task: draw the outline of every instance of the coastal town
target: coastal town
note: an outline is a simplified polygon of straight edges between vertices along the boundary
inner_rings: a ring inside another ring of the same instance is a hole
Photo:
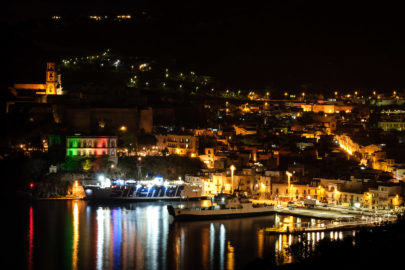
[[[12,262],[12,269],[129,269],[206,270],[343,269],[396,268],[402,264],[405,236],[405,98],[403,12],[405,5],[402,1],[382,3],[287,1],[96,1],[17,1],[8,2],[1,24],[4,30],[3,70],[0,82],[0,166],[4,187],[12,186],[14,213],[4,220],[17,230],[7,251],[18,260]]]
[[[161,78],[152,78],[150,83],[143,81],[156,67],[149,63],[123,63],[121,69],[129,69],[133,74],[127,87],[112,94],[106,89],[79,87],[68,89],[62,86],[62,71],[71,72],[73,66],[99,66],[110,63],[111,68],[117,68],[119,60],[109,61],[114,57],[108,50],[100,55],[64,60],[60,63],[46,63],[46,80],[45,84],[17,83],[9,87],[9,98],[6,105],[6,118],[22,117],[25,125],[36,128],[37,134],[25,134],[11,138],[5,157],[20,154],[29,159],[42,157],[42,171],[33,178],[25,180],[21,190],[39,199],[50,198],[85,197],[82,186],[85,181],[97,180],[101,174],[113,180],[153,181],[157,175],[167,180],[180,180],[200,188],[202,197],[211,197],[221,193],[241,193],[253,200],[281,205],[294,204],[303,206],[305,201],[312,200],[318,205],[359,209],[397,211],[403,207],[405,171],[405,102],[403,94],[395,91],[390,94],[364,91],[333,91],[328,95],[287,91],[276,94],[269,91],[260,92],[225,89],[215,90],[214,78],[189,72],[174,73],[162,68]],[[53,192],[62,181],[65,187],[62,193]],[[165,91],[163,85],[171,85],[171,89]],[[48,180],[56,177],[60,180]]]

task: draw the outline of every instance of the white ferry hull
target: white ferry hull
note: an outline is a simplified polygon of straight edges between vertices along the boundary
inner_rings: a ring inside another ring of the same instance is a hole
[[[275,213],[274,208],[270,206],[266,207],[262,207],[247,209],[232,209],[210,210],[199,210],[177,209],[173,208],[173,206],[169,205],[167,206],[169,214],[173,216],[175,220],[183,221],[200,220],[226,219],[232,218],[249,217],[270,215]]]
[[[153,187],[149,188],[145,187],[135,188],[137,187],[119,188],[102,188],[98,186],[85,186],[84,188],[86,195],[86,199],[90,200],[101,201],[122,201],[131,202],[154,201],[169,201],[192,200],[199,200],[204,199],[200,192],[193,190],[185,186],[177,186],[168,188],[162,187]]]

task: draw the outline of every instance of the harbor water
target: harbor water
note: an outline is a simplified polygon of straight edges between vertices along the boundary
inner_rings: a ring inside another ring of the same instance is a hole
[[[287,234],[282,235],[269,233],[269,228],[280,227],[288,225],[291,229],[298,224],[318,225],[327,221],[314,219],[275,215],[249,218],[240,218],[225,220],[181,222],[174,222],[167,210],[167,204],[178,206],[207,206],[208,201],[180,203],[158,202],[125,203],[115,204],[102,204],[79,200],[70,201],[41,201],[19,207],[19,237],[18,249],[24,259],[18,261],[22,269],[190,269],[244,269],[251,263],[258,259],[266,259],[277,264],[292,262],[293,258],[286,252],[286,248],[301,237]],[[314,243],[330,233],[317,232],[304,236]],[[343,238],[342,232],[334,232],[329,235],[336,238]]]

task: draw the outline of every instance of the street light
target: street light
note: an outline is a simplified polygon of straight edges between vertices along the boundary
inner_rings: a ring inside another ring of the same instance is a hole
[[[232,165],[230,166],[231,174],[231,183],[232,181],[231,187],[232,193],[233,195],[234,183],[234,172],[236,168],[234,165]]]
[[[286,174],[288,178],[288,188],[289,194],[288,195],[290,199],[291,190],[290,189],[290,180],[292,175],[293,174],[288,171],[286,171]]]

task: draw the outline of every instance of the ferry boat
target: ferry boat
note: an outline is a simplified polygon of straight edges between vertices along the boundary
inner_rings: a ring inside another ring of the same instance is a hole
[[[274,213],[274,206],[264,205],[253,205],[248,199],[244,199],[236,197],[231,197],[233,198],[228,198],[224,204],[219,204],[213,205],[209,207],[195,208],[175,208],[171,205],[168,205],[167,208],[170,215],[176,220],[196,220],[219,219],[225,219],[232,218],[247,217],[269,215]]]
[[[110,182],[105,180],[103,180],[96,183],[88,184],[83,185],[87,200],[92,200],[117,201],[157,201],[164,200],[168,201],[185,200],[198,200],[203,199],[201,188],[195,185],[191,185],[182,181],[167,181],[157,182],[152,180],[140,181],[132,181],[134,180],[125,181],[119,180]]]

